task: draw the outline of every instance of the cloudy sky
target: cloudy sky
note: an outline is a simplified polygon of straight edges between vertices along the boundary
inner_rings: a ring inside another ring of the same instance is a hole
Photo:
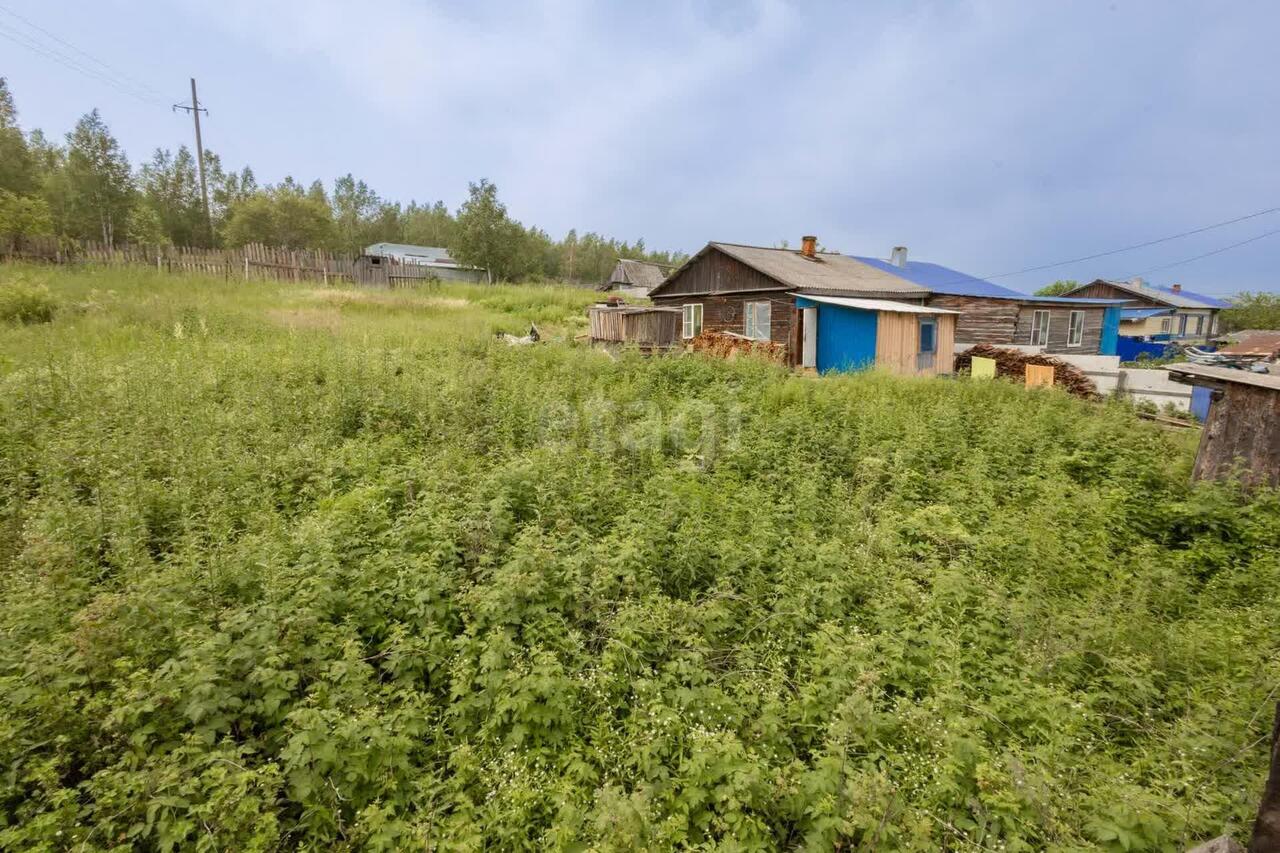
[[[190,140],[190,120],[169,110],[196,76],[209,111],[204,140],[230,167],[250,163],[260,180],[332,178],[351,170],[388,199],[460,202],[471,179],[491,178],[514,216],[558,235],[573,227],[689,251],[712,239],[770,245],[814,232],[827,248],[885,257],[894,244],[908,244],[913,256],[989,276],[1119,248],[1280,206],[1280,2],[1081,0],[790,2],[783,0],[648,0],[634,3],[539,0],[517,3],[411,0],[130,0],[66,3],[47,0],[0,0],[0,74],[9,78],[25,126],[60,135],[87,109],[98,106],[134,161]],[[1028,290],[1055,278],[1146,277],[1211,293],[1280,289],[1280,233],[1170,270],[1158,268],[1280,229],[1280,211],[1157,246],[998,280]],[[57,59],[71,59],[99,76],[78,72]]]

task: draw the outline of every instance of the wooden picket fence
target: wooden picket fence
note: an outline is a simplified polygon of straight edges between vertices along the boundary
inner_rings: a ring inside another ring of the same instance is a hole
[[[191,273],[245,280],[313,281],[325,284],[347,282],[362,285],[394,287],[414,286],[460,276],[450,275],[454,271],[413,264],[400,263],[390,258],[351,257],[318,250],[294,250],[257,244],[227,249],[141,245],[109,246],[86,242],[73,242],[50,238],[25,238],[20,241],[0,239],[0,261],[17,260],[61,264],[83,264],[97,266],[146,266],[170,273]],[[467,274],[478,277],[477,271],[465,270]]]

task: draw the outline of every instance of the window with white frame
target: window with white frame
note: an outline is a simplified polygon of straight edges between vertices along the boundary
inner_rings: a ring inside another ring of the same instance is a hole
[[[683,338],[687,339],[695,337],[701,332],[703,321],[703,304],[686,304],[682,307],[683,315],[683,330],[682,334]]]
[[[771,302],[750,302],[744,304],[744,332],[745,336],[754,340],[766,341],[770,339]]]
[[[1179,337],[1184,337],[1187,333],[1188,315],[1182,313],[1178,318],[1178,331],[1177,333]]]
[[[1047,345],[1050,325],[1050,312],[1047,310],[1036,310],[1033,314],[1033,319],[1031,339],[1030,344],[1033,346],[1042,346]]]
[[[1171,330],[1171,322],[1170,318],[1165,317],[1161,322],[1161,333],[1169,333]]]
[[[1204,333],[1204,315],[1195,315],[1195,323],[1194,334],[1198,336]]]
[[[1070,347],[1076,347],[1081,345],[1083,337],[1084,317],[1084,311],[1080,310],[1072,310],[1069,316],[1069,332],[1067,345]]]

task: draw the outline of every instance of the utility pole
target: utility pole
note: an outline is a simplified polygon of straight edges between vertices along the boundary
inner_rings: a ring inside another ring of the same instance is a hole
[[[201,189],[202,202],[206,228],[208,245],[213,245],[213,238],[205,171],[200,123],[200,112],[208,113],[207,109],[201,107],[198,100],[196,82],[195,78],[191,78],[191,105],[177,104],[173,105],[173,111],[182,110],[193,114],[195,134],[198,171]]]

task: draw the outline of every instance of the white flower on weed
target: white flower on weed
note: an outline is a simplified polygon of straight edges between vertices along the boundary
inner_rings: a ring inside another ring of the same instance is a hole
[[[174,323],[173,335],[177,339],[182,339],[184,336],[184,331],[183,324],[179,321]]]

